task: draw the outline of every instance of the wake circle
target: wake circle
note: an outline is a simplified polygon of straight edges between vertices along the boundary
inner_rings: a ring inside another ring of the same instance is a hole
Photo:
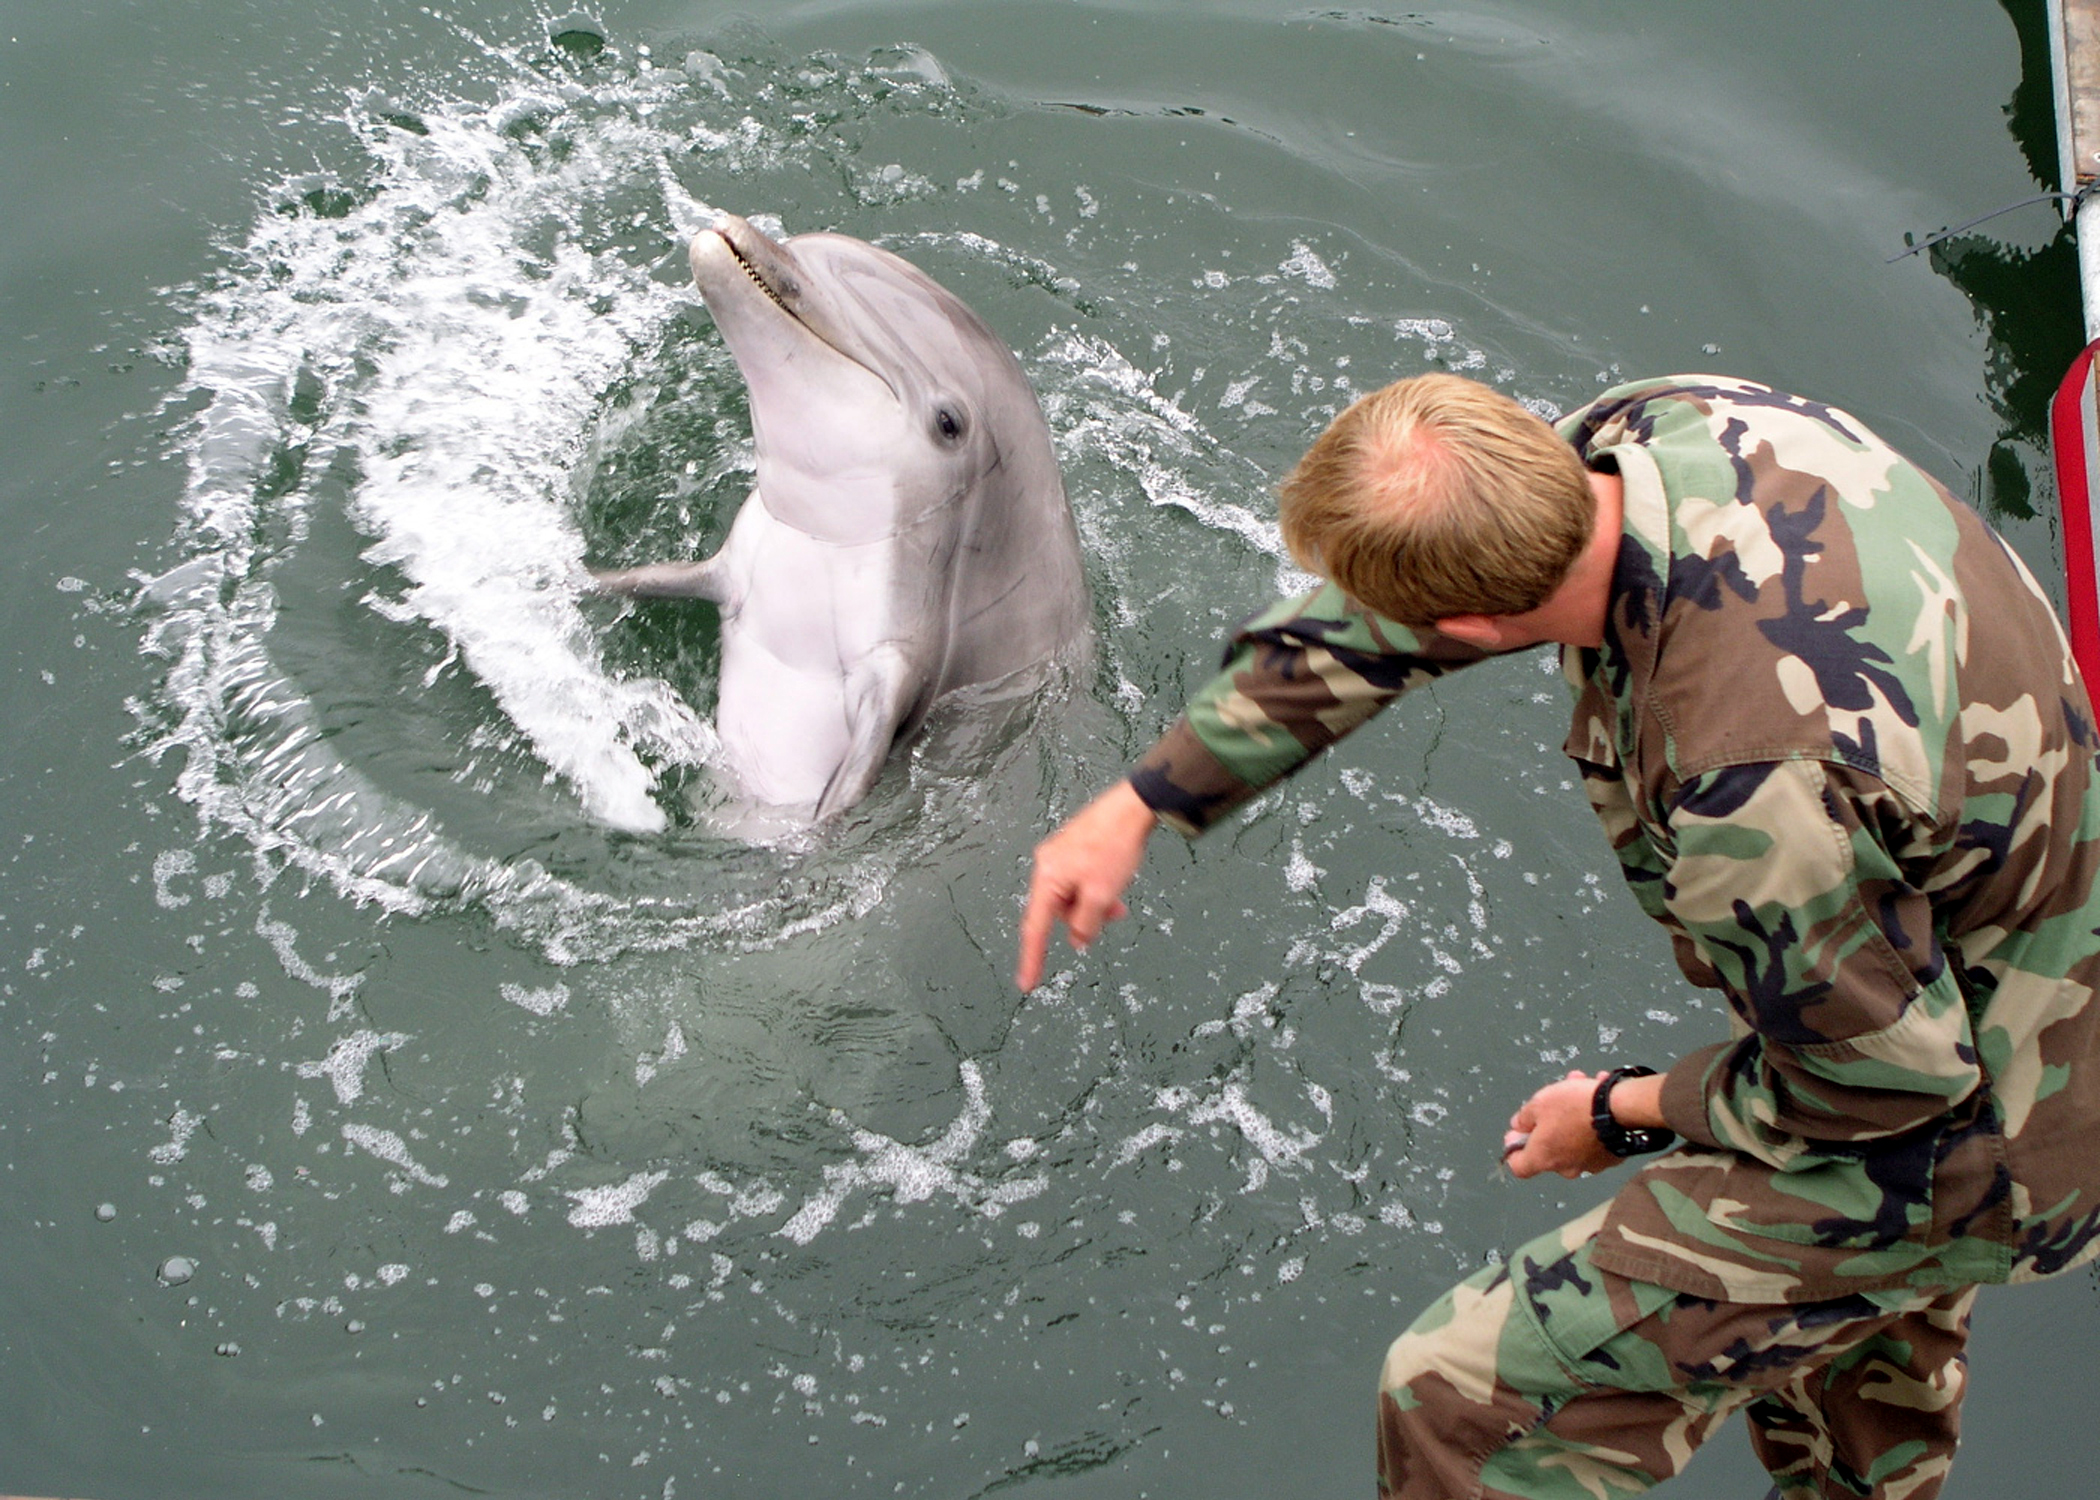
[[[730,886],[692,894],[693,797],[716,742],[691,700],[706,701],[712,664],[680,648],[681,682],[606,657],[609,605],[582,594],[585,514],[634,431],[673,404],[720,414],[743,401],[733,366],[693,315],[682,244],[712,211],[681,186],[673,162],[736,174],[792,156],[793,142],[750,115],[717,125],[726,92],[718,59],[691,69],[578,70],[540,62],[490,104],[443,102],[416,111],[373,94],[345,117],[364,154],[361,172],[286,180],[216,283],[194,293],[179,404],[188,410],[178,565],[142,584],[143,650],[167,663],[155,699],[137,709],[150,749],[183,753],[175,787],[209,825],[238,831],[264,858],[324,877],[351,898],[403,913],[478,904],[561,960],[699,942],[762,945],[868,911],[908,848],[862,838],[798,863],[794,851],[722,848],[707,878]],[[651,482],[674,484],[690,547],[743,497],[751,456],[729,413],[687,435],[696,455]],[[647,453],[678,445],[658,432]]]
[[[1059,224],[1066,209],[976,167],[953,181],[973,226],[1006,222],[1009,242],[923,212],[951,190],[882,155],[932,119],[967,167],[977,126],[1003,106],[958,86],[923,50],[884,48],[862,64],[688,52],[675,68],[609,44],[595,58],[489,49],[508,72],[491,94],[418,104],[370,91],[342,117],[355,169],[283,178],[215,281],[186,293],[185,376],[174,397],[187,471],[172,567],[141,583],[142,651],[162,663],[156,689],[136,705],[141,744],[181,755],[174,786],[207,826],[245,838],[266,869],[299,868],[356,901],[407,914],[475,908],[561,963],[643,949],[769,947],[872,911],[897,871],[964,842],[1029,716],[983,714],[920,738],[904,772],[819,835],[758,847],[724,835],[708,793],[717,643],[711,610],[587,598],[582,567],[705,554],[719,544],[752,479],[754,460],[743,382],[691,288],[684,244],[722,197],[777,235],[787,228],[754,207],[790,198],[809,227],[855,230],[1001,302],[994,322],[1027,351],[1073,500],[1103,633],[1093,664],[1059,663],[1047,702],[1073,674],[1092,675],[1064,707],[1084,727],[1037,729],[1041,820],[1072,804],[1171,717],[1180,689],[1152,660],[1185,629],[1200,569],[1226,592],[1301,585],[1260,502],[1265,473],[1156,380],[1204,381],[1158,360],[1173,337],[1146,313],[1153,369],[1116,348],[1088,290],[1057,264],[1083,230]],[[1275,338],[1247,370],[1219,368],[1216,411],[1232,422],[1306,421],[1248,396],[1270,378],[1332,405],[1349,395],[1344,357],[1322,375],[1300,341]],[[1306,318],[1305,289],[1328,295],[1334,276],[1296,241],[1274,272],[1221,281],[1204,316],[1229,329]],[[1089,236],[1119,241],[1084,183],[1064,188]],[[1183,569],[1164,591],[1156,574],[1161,524]],[[1341,302],[1322,314],[1352,332],[1371,323]],[[1153,310],[1167,288],[1141,279],[1133,296]]]

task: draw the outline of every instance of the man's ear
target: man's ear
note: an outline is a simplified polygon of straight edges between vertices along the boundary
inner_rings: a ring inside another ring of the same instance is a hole
[[[1505,644],[1503,626],[1497,618],[1478,614],[1466,614],[1435,620],[1433,627],[1438,633],[1484,650],[1495,651],[1502,649]]]

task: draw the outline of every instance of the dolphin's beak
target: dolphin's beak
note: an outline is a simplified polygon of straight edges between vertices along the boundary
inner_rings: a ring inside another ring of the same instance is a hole
[[[835,293],[819,267],[806,277],[791,247],[776,241],[739,216],[722,212],[715,223],[695,235],[690,246],[690,261],[704,300],[712,288],[735,288],[738,275],[762,292],[769,301],[811,337],[885,384],[900,404],[908,404],[908,397],[889,368],[891,362],[872,355],[848,310],[837,305]]]
[[[715,223],[695,235],[689,253],[695,275],[703,288],[709,283],[706,263],[726,251],[738,270],[786,312],[797,317],[793,304],[801,294],[800,279],[796,274],[791,253],[740,217],[723,212]]]

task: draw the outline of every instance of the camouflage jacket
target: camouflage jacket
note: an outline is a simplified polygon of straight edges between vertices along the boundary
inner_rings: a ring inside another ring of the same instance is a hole
[[[1590,467],[1622,475],[1626,510],[1603,647],[1562,651],[1576,706],[1567,745],[1635,897],[1669,933],[1686,977],[1726,994],[1732,1036],[1681,1058],[1667,1071],[1662,1107],[1687,1144],[1643,1167],[1615,1197],[1594,1261],[1620,1274],[1713,1299],[1771,1303],[2050,1275],[2100,1252],[2100,896],[2100,810],[2091,709],[2050,606],[2019,560],[1981,520],[1845,412],[1739,380],[1686,376],[1617,387],[1559,426]],[[1420,683],[1481,658],[1475,649],[1359,611],[1331,587],[1275,605],[1239,629],[1224,668],[1131,774],[1140,796],[1183,832],[1196,833]]]

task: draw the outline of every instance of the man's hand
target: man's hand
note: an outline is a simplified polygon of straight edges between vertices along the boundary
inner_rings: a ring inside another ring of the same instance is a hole
[[[1605,1149],[1598,1139],[1590,1116],[1595,1087],[1603,1075],[1572,1071],[1566,1077],[1540,1089],[1513,1114],[1505,1141],[1505,1163],[1516,1178],[1527,1178],[1551,1171],[1570,1179],[1618,1165],[1622,1160]]]
[[[1071,947],[1081,952],[1098,936],[1104,924],[1129,914],[1122,897],[1142,860],[1147,840],[1157,824],[1158,818],[1125,780],[1108,790],[1078,812],[1036,848],[1027,904],[1021,922],[1016,982],[1023,991],[1033,989],[1040,980],[1050,932],[1060,920],[1067,926]]]

